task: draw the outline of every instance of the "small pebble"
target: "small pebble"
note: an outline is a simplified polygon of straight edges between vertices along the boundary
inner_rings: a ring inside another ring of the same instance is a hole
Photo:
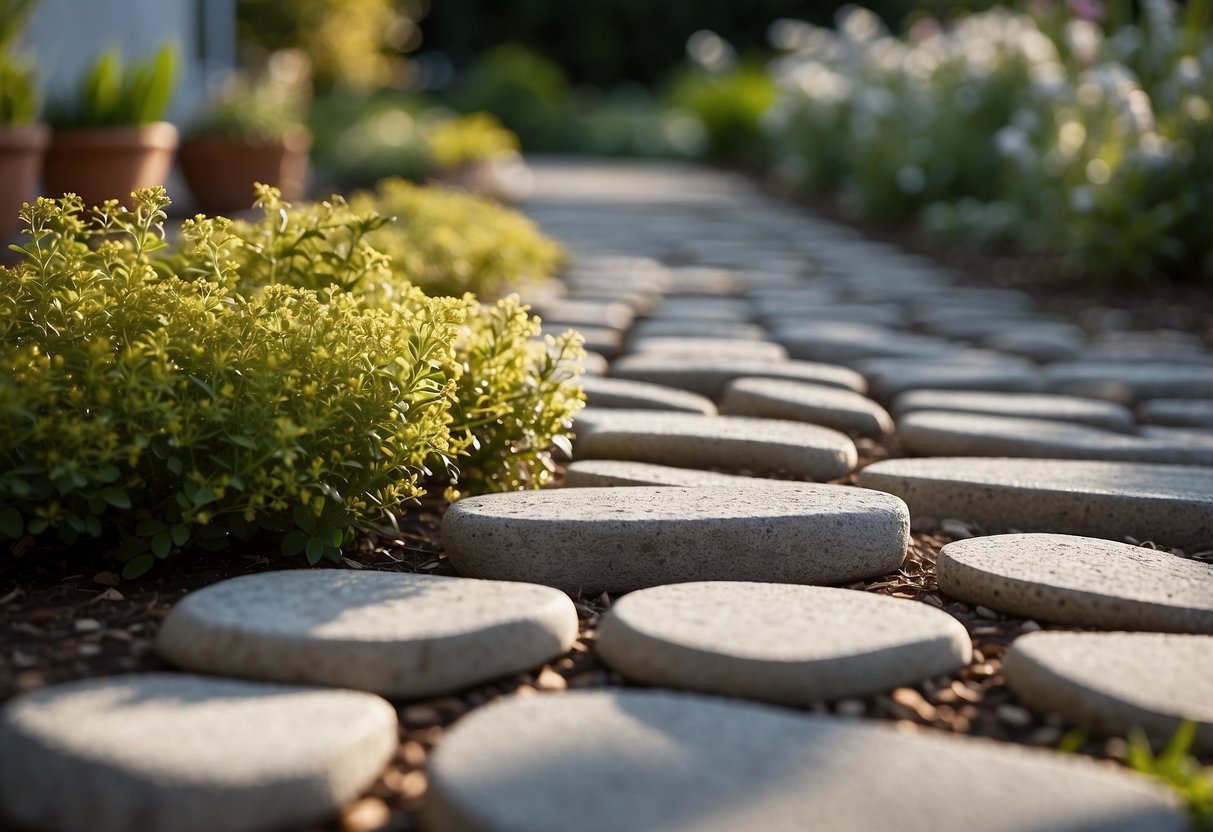
[[[538,689],[548,691],[558,691],[567,689],[568,684],[565,678],[550,668],[544,668],[539,674],[536,680],[535,685]]]
[[[74,620],[74,628],[76,632],[83,633],[94,632],[101,629],[101,623],[95,619],[88,618]]]
[[[383,800],[373,797],[367,797],[355,803],[344,812],[341,821],[342,832],[374,832],[387,826],[391,817],[390,809]]]

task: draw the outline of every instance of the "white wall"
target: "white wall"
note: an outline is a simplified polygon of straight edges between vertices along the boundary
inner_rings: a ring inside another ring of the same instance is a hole
[[[47,97],[72,89],[100,52],[110,46],[117,46],[129,60],[151,55],[167,39],[178,44],[180,64],[177,92],[169,114],[171,120],[183,122],[202,105],[208,84],[216,82],[235,65],[235,0],[42,0],[26,30],[25,45],[35,58]]]

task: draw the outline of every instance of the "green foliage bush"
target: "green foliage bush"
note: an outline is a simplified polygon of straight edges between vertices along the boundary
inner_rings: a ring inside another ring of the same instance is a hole
[[[490,200],[433,186],[417,186],[396,178],[381,182],[373,194],[356,195],[353,202],[357,208],[396,218],[393,222],[376,229],[369,238],[373,245],[390,256],[397,274],[431,295],[459,296],[470,291],[483,298],[496,298],[548,278],[562,262],[564,254],[558,244],[541,234],[529,219]]]
[[[758,162],[762,155],[764,138],[761,128],[762,117],[775,101],[776,89],[772,78],[761,68],[743,65],[719,72],[692,70],[684,73],[675,81],[667,95],[670,104],[684,109],[695,115],[704,127],[708,142],[707,153],[711,158],[734,162]]]
[[[482,112],[439,120],[429,126],[424,132],[430,158],[434,166],[442,170],[452,170],[466,164],[488,161],[505,157],[516,156],[520,150],[518,137],[506,128],[492,115]]]
[[[177,75],[177,53],[171,45],[164,45],[155,55],[144,61],[125,65],[117,49],[109,49],[101,54],[91,69],[87,72],[74,96],[52,99],[47,107],[47,121],[58,128],[73,128],[144,125],[162,119],[170,103]]]
[[[772,165],[810,191],[834,193],[859,216],[882,222],[916,221],[944,242],[1008,245],[1065,257],[1076,270],[1097,279],[1213,278],[1213,245],[1208,218],[1213,209],[1213,55],[1207,47],[1210,7],[1198,2],[1181,9],[1169,0],[1147,0],[1138,19],[1129,19],[1126,5],[1105,24],[1073,15],[1062,6],[1038,6],[1029,14],[998,8],[944,25],[923,18],[900,37],[891,35],[871,12],[850,10],[833,30],[784,21],[773,32],[789,53],[772,65],[781,94],[765,122],[778,153]]]
[[[351,536],[419,495],[426,465],[449,456],[452,344],[463,312],[456,303],[412,298],[413,308],[369,309],[339,290],[314,291],[277,282],[249,295],[234,291],[239,253],[249,250],[225,219],[188,222],[182,252],[174,259],[154,261],[167,199],[160,188],[137,192],[134,212],[110,202],[89,217],[77,198],[40,199],[22,212],[30,241],[21,247],[24,263],[0,270],[0,427],[7,439],[0,451],[0,539],[50,533],[66,544],[89,538],[116,545],[127,575],[139,575],[176,547],[221,548],[266,531],[281,539],[285,554],[304,553],[310,562],[335,557]],[[334,280],[384,258],[362,253],[327,259]],[[263,260],[283,275],[303,272],[285,244]]]
[[[376,198],[364,194],[353,208],[340,199],[294,206],[282,202],[274,188],[260,188],[261,219],[254,223],[234,223],[229,228],[242,241],[234,267],[226,272],[233,288],[250,293],[265,285],[284,284],[306,288],[336,286],[362,307],[407,316],[411,311],[440,305],[446,315],[456,309],[461,323],[455,335],[453,353],[438,366],[453,385],[449,429],[452,439],[450,452],[431,462],[430,488],[448,487],[450,495],[542,487],[554,471],[550,448],[566,443],[574,415],[585,401],[576,380],[583,353],[578,335],[538,340],[539,323],[513,295],[485,305],[464,289],[502,288],[525,276],[524,266],[547,274],[556,260],[537,260],[537,252],[554,258],[560,250],[518,214],[476,197],[394,181],[384,183]],[[411,270],[459,291],[459,297],[429,299],[411,279]],[[186,225],[187,237],[208,238],[216,221],[199,220]],[[207,258],[196,253],[189,258],[206,268]],[[408,255],[399,259],[386,256],[398,251]],[[398,216],[385,220],[389,210]]]

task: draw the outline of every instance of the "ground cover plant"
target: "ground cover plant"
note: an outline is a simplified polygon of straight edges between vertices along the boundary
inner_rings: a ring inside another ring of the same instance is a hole
[[[133,211],[110,202],[89,214],[77,198],[41,199],[22,213],[28,232],[21,265],[0,270],[0,341],[5,371],[0,382],[0,420],[9,439],[0,455],[0,536],[8,542],[47,534],[68,545],[91,539],[113,548],[128,577],[138,576],[176,548],[220,549],[267,534],[288,554],[335,561],[358,532],[379,526],[428,489],[469,492],[540,486],[554,468],[549,453],[583,402],[575,378],[580,349],[576,336],[533,342],[538,324],[514,298],[483,308],[472,296],[430,298],[399,275],[366,237],[388,219],[352,211],[342,200],[293,207],[270,188],[261,189],[262,221],[249,223],[201,217],[183,223],[180,243],[168,248],[163,241],[165,194],[160,188],[137,192]]]
[[[772,66],[782,92],[766,121],[778,149],[774,164],[788,178],[811,192],[837,194],[852,212],[866,219],[889,222],[916,218],[931,233],[951,243],[1012,244],[1020,249],[1064,255],[1079,272],[1098,278],[1213,277],[1213,256],[1207,220],[1213,201],[1213,121],[1208,104],[1213,87],[1213,54],[1206,47],[1208,9],[1192,3],[1182,12],[1168,0],[1150,0],[1138,21],[1124,11],[1101,22],[1057,10],[1028,14],[997,8],[943,25],[924,18],[899,37],[891,35],[873,13],[853,9],[841,17],[836,30],[785,22],[772,31],[787,53]]]

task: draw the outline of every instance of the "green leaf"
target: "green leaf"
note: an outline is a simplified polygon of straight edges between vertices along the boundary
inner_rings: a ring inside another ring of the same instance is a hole
[[[0,535],[13,540],[21,538],[24,532],[24,522],[21,513],[14,507],[9,506],[0,512]]]
[[[172,539],[170,535],[167,531],[161,531],[152,537],[150,544],[152,552],[157,558],[163,559],[167,557],[172,547]]]
[[[185,545],[190,536],[190,530],[186,525],[178,523],[171,527],[170,532],[170,536],[174,545],[179,547]]]
[[[309,565],[314,565],[320,561],[325,553],[325,547],[323,541],[318,538],[308,538],[306,543],[305,550],[306,557]]]
[[[106,465],[97,472],[96,478],[99,482],[106,483],[111,483],[117,480],[120,476],[120,471],[115,465]]]
[[[132,508],[132,503],[130,498],[125,490],[118,488],[111,487],[103,489],[100,493],[102,497],[107,503],[116,508],[128,510]]]
[[[146,553],[142,553],[134,556],[126,562],[122,570],[121,574],[124,579],[131,580],[141,577],[149,571],[155,563],[155,559],[151,555]]]
[[[143,538],[149,538],[165,529],[165,524],[158,520],[149,518],[145,518],[138,521],[135,527],[135,534]]]
[[[309,536],[298,530],[292,530],[286,534],[282,541],[281,547],[283,555],[290,557],[303,553],[309,540]]]

